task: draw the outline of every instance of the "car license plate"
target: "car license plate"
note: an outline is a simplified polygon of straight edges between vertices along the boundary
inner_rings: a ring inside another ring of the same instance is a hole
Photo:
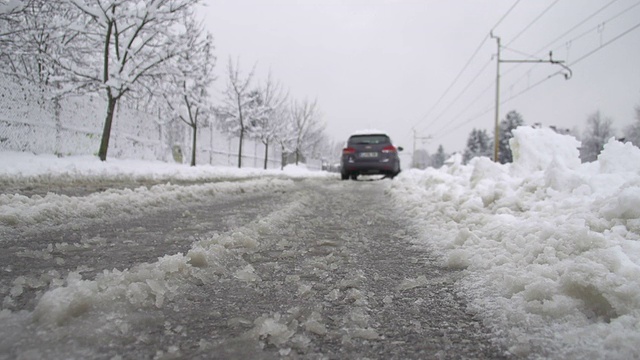
[[[378,156],[378,153],[376,152],[362,152],[361,154],[360,152],[360,157],[365,158],[373,158]]]

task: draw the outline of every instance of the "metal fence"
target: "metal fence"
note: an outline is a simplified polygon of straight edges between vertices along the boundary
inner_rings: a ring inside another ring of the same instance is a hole
[[[16,151],[59,154],[59,156],[96,154],[99,148],[106,108],[106,101],[95,95],[72,96],[54,100],[48,95],[48,91],[28,83],[21,83],[0,73],[0,151]],[[108,153],[109,157],[142,159],[189,163],[191,154],[192,129],[182,123],[168,122],[158,116],[119,106],[114,117]],[[220,166],[237,166],[238,138],[226,135],[214,127],[199,128],[197,139],[197,164],[208,164]],[[265,146],[260,142],[249,139],[243,142],[243,167],[263,168],[264,163]],[[268,168],[281,168],[283,156],[278,148],[269,147]],[[310,168],[320,167],[315,161],[311,161]]]

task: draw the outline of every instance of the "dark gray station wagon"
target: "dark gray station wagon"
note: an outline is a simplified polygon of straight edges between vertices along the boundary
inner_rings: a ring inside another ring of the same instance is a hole
[[[341,179],[346,180],[350,178],[355,181],[359,175],[374,175],[379,174],[384,175],[389,178],[393,178],[401,171],[398,151],[403,151],[402,147],[397,148],[393,145],[389,136],[383,133],[372,133],[370,134],[356,134],[351,136],[348,140],[347,147],[343,149],[341,160]]]

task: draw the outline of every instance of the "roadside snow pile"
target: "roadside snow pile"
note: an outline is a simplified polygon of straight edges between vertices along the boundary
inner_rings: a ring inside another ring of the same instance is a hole
[[[315,177],[337,177],[337,174],[331,174],[327,172],[323,171],[314,171],[309,169],[306,164],[302,163],[297,164],[299,165],[292,164],[286,165],[283,170],[283,173],[287,176],[292,178]]]
[[[142,181],[146,180],[165,181],[187,180],[192,181],[204,180],[208,181],[271,176],[271,177],[288,176],[288,172],[277,169],[266,170],[253,168],[244,168],[240,169],[229,167],[202,165],[191,167],[183,164],[169,163],[158,161],[149,161],[111,158],[104,162],[93,156],[80,156],[58,157],[54,155],[35,155],[30,153],[14,152],[0,152],[0,183],[18,183],[22,184],[43,181],[67,181],[82,182],[113,180],[121,180]],[[305,176],[332,176],[325,172],[307,170],[294,172],[296,177]]]
[[[44,196],[38,196],[28,197],[20,195],[8,195],[0,194],[0,226],[49,226],[67,223],[71,220],[76,221],[83,221],[93,219],[102,219],[106,217],[129,216],[179,205],[187,201],[193,202],[204,201],[217,195],[228,194],[250,193],[262,191],[280,191],[289,187],[293,184],[292,180],[268,178],[248,180],[239,182],[220,182],[181,186],[169,184],[120,190],[112,189],[82,197],[74,197],[50,193]]]
[[[572,137],[557,134],[550,130],[519,127],[510,141],[515,163],[506,165],[495,164],[486,158],[475,158],[467,165],[454,163],[439,170],[407,171],[391,186],[391,193],[415,220],[424,235],[420,241],[442,254],[447,267],[465,269],[467,274],[460,284],[469,299],[471,309],[479,313],[500,337],[504,337],[511,353],[525,357],[529,355],[556,358],[640,358],[640,225],[640,149],[610,139],[596,162],[581,165],[578,155],[579,142]]]
[[[129,269],[119,270],[105,270],[92,280],[83,279],[81,272],[71,272],[62,280],[57,281],[40,297],[33,312],[4,310],[0,311],[0,354],[9,353],[9,349],[19,341],[27,348],[33,348],[32,355],[25,358],[76,358],[78,349],[68,345],[68,337],[79,338],[80,347],[93,342],[92,336],[132,337],[131,342],[136,340],[134,331],[136,314],[145,314],[150,319],[152,310],[164,307],[174,299],[192,291],[194,287],[205,285],[213,286],[222,279],[236,278],[242,282],[253,283],[263,281],[255,273],[253,267],[244,260],[244,256],[258,250],[262,239],[260,232],[284,227],[293,215],[302,212],[304,198],[299,198],[265,217],[252,222],[229,233],[215,234],[210,237],[195,241],[187,252],[160,257],[156,262],[139,264]],[[288,339],[277,325],[275,330],[267,324],[260,331],[273,336],[281,336],[283,342]],[[275,179],[265,181],[292,182]]]

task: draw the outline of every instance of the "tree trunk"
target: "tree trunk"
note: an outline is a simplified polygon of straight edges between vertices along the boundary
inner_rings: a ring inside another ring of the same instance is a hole
[[[264,165],[264,169],[266,170],[268,166],[268,155],[269,143],[268,140],[265,144],[265,148]]]
[[[242,152],[244,133],[244,129],[241,129],[240,133],[239,142],[238,164],[238,168],[241,168],[242,166]]]
[[[101,161],[106,161],[107,153],[110,137],[111,128],[116,104],[119,98],[113,96],[111,88],[107,86],[107,97],[108,101],[107,112],[99,152],[98,154]],[[109,20],[105,42],[103,62],[103,80],[106,85],[109,79],[109,49],[114,22]],[[115,13],[115,8],[112,8],[112,13]]]
[[[286,164],[285,153],[285,147],[282,143],[281,145],[281,170],[284,170],[285,162]]]
[[[300,153],[298,148],[296,148],[296,161],[295,163],[297,167],[299,165],[299,161]]]
[[[114,98],[109,92],[108,96],[108,100],[107,113],[104,126],[99,152],[98,154],[101,161],[106,161],[108,147],[109,145],[110,135],[114,113],[115,107],[117,103],[117,98]]]
[[[191,162],[191,166],[194,167],[196,166],[196,152],[197,132],[197,125],[193,124],[192,127],[193,134],[192,145],[192,151]]]

